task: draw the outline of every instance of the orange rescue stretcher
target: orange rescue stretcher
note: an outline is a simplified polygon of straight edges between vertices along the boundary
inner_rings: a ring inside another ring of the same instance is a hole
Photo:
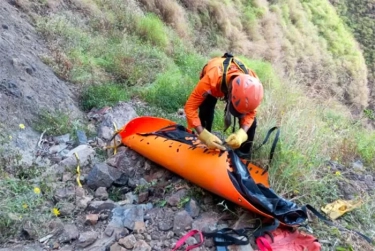
[[[303,223],[307,218],[306,210],[297,206],[297,205],[276,195],[270,187],[268,180],[268,171],[239,158],[232,150],[225,151],[208,149],[204,144],[202,144],[194,133],[183,126],[167,119],[156,117],[145,116],[135,118],[122,127],[118,132],[123,144],[147,158],[171,171],[185,179],[221,197],[233,202],[253,212],[270,219],[277,219],[281,225],[292,226],[297,226]]]

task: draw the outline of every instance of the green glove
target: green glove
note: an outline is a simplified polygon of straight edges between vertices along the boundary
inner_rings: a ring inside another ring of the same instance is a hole
[[[226,147],[222,146],[222,141],[216,136],[212,134],[208,131],[205,128],[198,136],[199,140],[203,142],[209,149],[216,149],[225,150],[225,148]]]
[[[226,140],[227,144],[233,149],[236,149],[240,147],[242,143],[246,141],[248,138],[248,136],[246,132],[241,127],[238,131],[230,135]]]

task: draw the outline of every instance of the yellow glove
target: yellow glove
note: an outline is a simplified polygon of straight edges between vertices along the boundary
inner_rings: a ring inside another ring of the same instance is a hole
[[[216,136],[212,134],[208,131],[205,128],[198,136],[199,140],[203,142],[209,149],[218,149],[225,150],[225,148],[226,147],[222,146],[222,141]]]
[[[229,136],[226,140],[227,144],[233,149],[236,149],[240,147],[242,143],[246,141],[248,138],[248,136],[246,132],[241,127],[239,130]]]

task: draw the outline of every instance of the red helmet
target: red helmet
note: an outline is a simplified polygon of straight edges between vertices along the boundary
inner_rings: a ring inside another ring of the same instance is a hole
[[[240,74],[233,79],[232,83],[230,112],[234,115],[245,114],[257,108],[260,104],[263,98],[263,87],[259,79],[250,75],[246,74]]]

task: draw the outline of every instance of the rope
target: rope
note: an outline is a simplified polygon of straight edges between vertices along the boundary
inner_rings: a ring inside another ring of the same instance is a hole
[[[76,167],[77,176],[76,180],[78,184],[79,187],[82,187],[82,185],[80,181],[80,160],[77,153],[76,152],[74,153],[77,160],[77,169]]]

